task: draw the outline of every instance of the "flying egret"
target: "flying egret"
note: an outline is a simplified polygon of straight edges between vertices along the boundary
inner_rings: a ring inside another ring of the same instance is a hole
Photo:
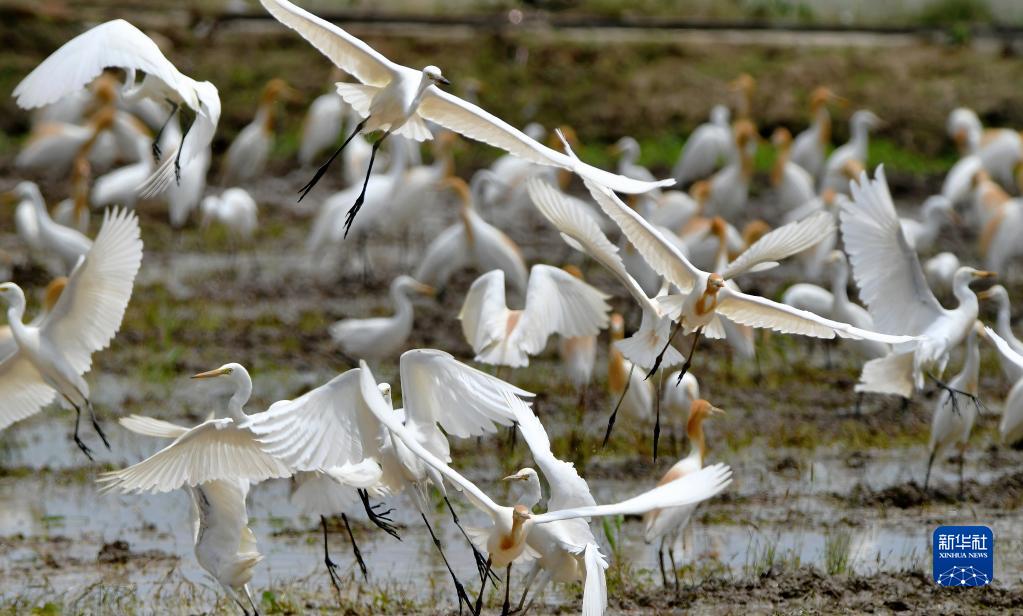
[[[637,180],[655,183],[656,179],[652,173],[638,162],[641,152],[640,146],[637,140],[632,137],[627,136],[619,139],[612,147],[612,152],[620,155],[617,165],[617,171],[620,175]]]
[[[612,399],[617,399],[616,407],[611,414],[604,442],[608,440],[619,410],[634,420],[645,421],[654,414],[654,398],[657,394],[653,382],[645,378],[642,369],[636,370],[637,364],[625,358],[622,348],[624,335],[624,318],[619,314],[613,313],[610,318],[607,378],[607,388]]]
[[[352,133],[382,131],[382,137],[374,143],[369,166],[371,172],[374,153],[392,132],[420,142],[433,138],[425,122],[433,122],[471,139],[484,142],[542,165],[561,167],[625,193],[641,193],[673,184],[674,179],[653,183],[634,180],[598,169],[546,147],[477,106],[440,89],[435,86],[449,83],[437,66],[428,66],[420,71],[394,63],[362,41],[340,28],[284,0],[261,0],[261,4],[279,21],[297,32],[340,68],[364,83],[337,83],[338,93],[364,117]],[[344,148],[344,143],[302,190],[303,197],[313,188],[337,154]],[[350,227],[365,198],[364,193],[359,195],[348,214],[345,227]]]
[[[735,155],[734,144],[730,119],[730,112],[725,105],[716,105],[711,109],[709,122],[700,125],[692,132],[686,141],[672,172],[673,176],[680,186],[686,186],[692,182],[710,176],[716,169]]]
[[[1011,325],[1011,307],[1008,293],[1003,285],[995,285],[977,294],[978,299],[994,301],[997,310],[995,330],[1014,352],[1023,355],[1023,343],[1016,336]],[[1014,383],[1023,378],[1023,371],[1012,361],[1006,361],[1006,357],[1000,356],[1001,366],[1007,379]]]
[[[869,110],[859,110],[854,113],[850,120],[850,140],[833,151],[826,161],[821,182],[821,189],[829,188],[840,193],[848,193],[849,185],[847,174],[843,171],[843,167],[851,160],[859,161],[863,165],[867,160],[870,131],[878,127],[881,123],[881,119]]]
[[[285,97],[292,99],[296,98],[295,92],[283,79],[275,78],[268,81],[264,87],[260,97],[260,102],[254,119],[242,129],[231,143],[225,155],[223,184],[228,185],[235,185],[249,182],[259,177],[264,173],[273,143],[276,119],[276,107],[278,99]]]
[[[931,427],[929,445],[929,455],[923,489],[927,490],[932,467],[935,460],[943,457],[946,451],[954,445],[959,451],[959,491],[961,496],[963,489],[963,470],[966,447],[977,415],[979,404],[976,400],[978,389],[978,377],[980,358],[978,336],[985,336],[982,322],[975,321],[967,337],[965,359],[961,371],[948,381],[949,390],[942,390],[935,404]],[[974,404],[959,405],[953,397],[955,391],[963,392],[974,397]]]
[[[846,100],[836,95],[828,88],[822,86],[814,89],[810,97],[810,108],[811,122],[808,128],[798,134],[792,143],[790,154],[790,160],[807,171],[814,180],[819,178],[824,167],[827,151],[831,144],[831,132],[832,126],[828,103],[833,101],[843,105],[847,104]]]
[[[1014,383],[1003,405],[1002,416],[999,426],[1000,439],[1003,444],[1014,444],[1023,437],[1023,379],[1018,379]],[[986,328],[985,333],[987,340],[993,343],[1003,364],[1010,363],[1014,366],[1014,371],[1023,373],[1023,356],[991,328]]]
[[[856,390],[909,397],[924,386],[924,376],[930,376],[941,387],[946,387],[939,381],[952,351],[964,341],[978,315],[978,300],[968,284],[976,278],[992,277],[992,273],[962,266],[955,274],[953,287],[958,306],[951,310],[943,308],[928,286],[917,255],[909,246],[901,228],[881,164],[871,181],[863,172],[860,182],[851,184],[853,200],[842,205],[841,224],[843,239],[857,284],[878,330],[892,335],[878,341],[894,344],[892,353],[865,363]],[[909,334],[900,340],[893,334]]]
[[[127,21],[117,19],[96,26],[72,39],[55,51],[18,84],[14,91],[15,100],[20,107],[30,109],[50,104],[83,88],[109,67],[121,68],[127,73],[122,95],[125,100],[132,101],[147,98],[159,103],[170,102],[172,117],[183,104],[195,112],[195,119],[174,153],[170,152],[146,182],[140,193],[146,197],[162,192],[172,180],[180,177],[180,169],[211,144],[220,114],[220,100],[216,87],[208,81],[198,82],[186,76],[171,64],[152,40]],[[143,71],[146,75],[140,83],[136,83],[136,71]]]
[[[396,313],[388,317],[342,319],[332,324],[329,328],[330,335],[344,353],[352,357],[365,358],[376,361],[391,358],[401,350],[412,332],[414,311],[409,294],[414,293],[430,296],[436,294],[432,287],[425,285],[406,275],[400,275],[391,282],[389,292]]]
[[[28,325],[38,327],[55,306],[67,284],[68,278],[61,276],[52,280],[46,287],[43,294],[42,308]],[[18,349],[10,324],[0,325],[0,360],[6,358]]]
[[[508,613],[511,564],[517,560],[533,557],[534,551],[527,551],[527,542],[532,530],[538,526],[562,520],[645,513],[653,508],[679,506],[704,500],[717,494],[731,482],[731,469],[725,465],[713,466],[682,479],[618,503],[607,505],[574,507],[538,514],[532,514],[524,504],[511,507],[499,505],[475,485],[456,471],[420,442],[414,430],[407,428],[387,406],[366,363],[362,361],[360,365],[360,380],[363,396],[374,415],[421,460],[435,472],[461,490],[471,504],[489,517],[492,523],[491,527],[474,529],[470,532],[476,544],[487,551],[489,563],[498,568],[506,568],[504,612]],[[503,395],[506,406],[523,403],[506,391]]]
[[[415,278],[438,289],[444,289],[450,277],[460,270],[471,266],[482,272],[498,269],[502,270],[515,291],[521,295],[525,294],[527,289],[528,271],[519,246],[499,228],[483,219],[477,208],[485,188],[499,180],[488,170],[480,170],[473,176],[471,186],[466,186],[465,181],[455,177],[446,178],[443,184],[456,192],[460,200],[459,221],[437,234],[420,257]]]
[[[29,181],[23,181],[16,186],[14,193],[18,198],[32,206],[34,215],[39,245],[44,251],[51,252],[57,255],[63,264],[64,272],[71,272],[81,256],[87,253],[93,244],[92,240],[77,230],[57,223],[51,218],[38,185]]]
[[[69,406],[76,411],[74,441],[91,460],[90,449],[79,439],[78,430],[82,408],[88,409],[93,426],[109,448],[106,438],[96,419],[87,383],[82,377],[92,367],[92,354],[107,347],[120,327],[142,259],[142,245],[137,216],[124,210],[107,210],[95,242],[70,273],[67,285],[53,309],[38,325],[24,324],[25,296],[21,288],[12,283],[0,284],[0,297],[8,304],[7,319],[18,349],[0,362],[0,397],[4,402],[0,415],[0,429],[36,413],[59,396],[65,408]]]
[[[565,337],[594,336],[607,326],[610,307],[607,303],[608,296],[564,270],[547,265],[537,264],[530,271],[528,287],[523,308],[519,310],[508,309],[505,297],[504,271],[494,270],[479,277],[469,289],[458,317],[461,322],[463,334],[472,347],[477,361],[494,365],[516,367],[529,366],[529,356],[538,354],[543,351],[550,336],[556,334]]]
[[[200,202],[201,220],[204,227],[215,222],[225,227],[232,235],[247,240],[251,239],[258,227],[258,205],[248,191],[239,187],[234,187],[226,189],[219,195],[208,195]]]
[[[659,539],[658,556],[663,585],[667,587],[667,578],[665,574],[663,554],[666,545],[672,567],[676,592],[678,588],[678,570],[674,553],[675,546],[682,537],[695,511],[697,503],[679,507],[654,509],[644,514],[644,540],[649,544]],[[671,467],[662,477],[657,485],[662,486],[684,478],[703,469],[707,449],[703,427],[704,419],[725,412],[702,399],[694,399],[689,407],[686,429],[691,448],[689,454]]]
[[[771,174],[771,183],[776,193],[776,202],[782,212],[789,211],[806,203],[815,197],[814,184],[814,178],[811,173],[790,159],[792,139],[788,130],[783,127],[779,127],[773,132],[771,140],[776,149],[776,157]]]

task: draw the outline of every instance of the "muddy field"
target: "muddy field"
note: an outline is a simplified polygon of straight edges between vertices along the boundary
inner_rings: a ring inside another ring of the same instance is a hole
[[[993,353],[982,350],[981,390],[984,403],[965,461],[966,488],[960,497],[954,460],[936,462],[930,493],[921,489],[933,395],[919,396],[904,410],[897,400],[869,396],[857,415],[853,390],[860,361],[845,348],[778,336],[759,336],[756,362],[732,357],[724,344],[702,346],[694,365],[703,396],[728,412],[707,425],[711,461],[731,464],[736,480],[722,496],[702,505],[687,537],[679,589],[662,588],[655,547],[643,544],[641,521],[630,518],[594,527],[613,563],[608,571],[610,613],[991,613],[1023,610],[1023,527],[1017,521],[1023,498],[1023,452],[997,445],[998,410],[1007,390]],[[88,437],[98,459],[91,465],[71,441],[72,417],[53,408],[0,434],[0,611],[8,613],[235,613],[194,560],[187,495],[100,496],[94,483],[97,473],[138,461],[161,446],[156,440],[132,435],[114,423],[131,412],[195,424],[221,403],[216,385],[192,382],[187,376],[234,360],[247,366],[256,382],[250,411],[302,393],[354,365],[332,345],[325,327],[340,317],[388,314],[387,284],[394,275],[408,271],[427,240],[456,219],[453,202],[427,212],[410,249],[382,231],[369,244],[372,278],[364,280],[362,258],[352,243],[314,259],[303,250],[314,203],[296,207],[293,193],[308,177],[292,169],[298,114],[285,121],[269,178],[248,187],[260,204],[260,228],[253,242],[236,242],[217,229],[170,230],[161,202],[139,205],[146,255],[122,329],[110,349],[96,356],[89,380],[113,450]],[[742,69],[753,71],[762,81],[758,112],[765,135],[775,123],[799,125],[804,92],[820,81],[849,84],[843,94],[870,105],[889,121],[871,155],[895,168],[893,185],[907,210],[937,186],[952,157],[942,134],[944,115],[958,101],[974,105],[994,122],[1020,120],[1019,61],[990,51],[914,45],[903,49],[816,49],[636,44],[558,46],[513,36],[485,38],[480,53],[469,54],[471,37],[445,47],[434,37],[391,39],[378,34],[371,41],[396,57],[439,56],[448,74],[487,75],[490,84],[532,84],[513,93],[483,89],[480,100],[518,124],[535,117],[553,125],[569,118],[594,145],[584,152],[591,160],[609,160],[603,146],[614,136],[631,133],[642,139],[649,162],[662,169],[675,157],[685,130],[701,120],[711,103],[726,99],[724,81]],[[356,511],[350,518],[371,572],[362,580],[342,526],[331,529],[331,552],[344,577],[343,593],[336,597],[323,568],[318,520],[302,517],[288,501],[289,483],[276,480],[252,488],[249,518],[265,556],[252,584],[265,613],[335,612],[356,614],[457,612],[443,564],[409,501],[395,497],[401,542],[382,534]],[[686,449],[680,417],[667,417],[660,459],[652,462],[649,425],[620,421],[607,448],[599,446],[613,402],[605,393],[606,338],[602,338],[596,375],[580,418],[572,386],[560,379],[554,343],[528,367],[501,376],[538,395],[536,405],[559,456],[575,462],[601,503],[647,489]],[[218,149],[249,119],[257,90],[270,71],[287,72],[310,98],[320,91],[329,67],[294,37],[262,34],[270,23],[226,26],[206,56],[193,55],[203,41],[189,36],[177,40],[181,70],[207,75],[220,85],[226,109]],[[937,588],[930,580],[930,538],[935,525],[988,523],[998,538],[996,580],[989,588],[961,591]],[[529,263],[576,263],[635,326],[639,315],[611,276],[567,248],[537,214],[493,209],[483,213],[521,245]],[[455,316],[476,273],[466,271],[439,300],[416,300],[416,327],[408,347],[436,347],[470,359]],[[497,498],[507,495],[499,478],[529,463],[527,450],[502,438],[452,444],[455,466]],[[23,53],[4,67],[1,86],[6,90],[71,30],[71,24],[30,19],[22,30]],[[30,313],[48,276],[13,236],[12,210],[1,209],[0,247],[12,280],[31,290]],[[20,180],[9,163],[28,120],[3,102],[0,191]],[[434,517],[458,575],[469,582],[474,571],[471,555],[438,499]],[[217,61],[255,46],[241,38],[248,28],[280,47],[272,62],[228,70]],[[582,593],[579,585],[549,588],[534,613],[574,613]],[[744,282],[744,289],[778,299],[797,272],[786,266]],[[465,146],[456,153],[462,175],[493,157],[492,151]],[[761,172],[750,216],[775,222]],[[975,254],[976,238],[945,231],[943,241],[962,257]],[[518,45],[529,48],[527,64],[492,72]],[[457,495],[451,499],[469,526],[483,520]],[[397,363],[373,366],[378,376],[397,384]],[[1002,282],[1019,298],[1023,283],[1018,270]],[[67,193],[67,185],[43,184],[51,202]],[[498,610],[503,589],[489,592],[488,605]],[[625,98],[631,84],[647,95]],[[618,93],[596,95],[601,83]]]

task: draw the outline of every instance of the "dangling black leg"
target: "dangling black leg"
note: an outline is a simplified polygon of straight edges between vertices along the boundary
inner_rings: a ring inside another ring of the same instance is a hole
[[[489,560],[485,559],[481,553],[469,537],[462,525],[446,494],[443,497],[454,523],[470,546],[472,550],[481,581],[485,580],[488,576],[493,577],[496,583],[496,576],[490,567]]]
[[[658,557],[660,572],[662,579],[662,587],[667,587],[667,581],[665,568],[664,561],[664,537],[662,537],[658,547]]]
[[[91,423],[94,429],[97,433],[108,450],[112,449],[111,448],[107,438],[99,423],[92,404],[90,400],[86,399],[86,403],[89,411]]]
[[[929,457],[925,474],[925,479],[923,487],[923,491],[927,491],[929,483],[929,479],[931,472],[932,466],[935,459],[935,451],[932,451]]]
[[[164,132],[167,126],[172,120],[176,114],[179,108],[179,104],[166,98],[165,101],[171,105],[171,110],[166,120],[161,126],[153,139],[152,146],[152,151],[155,161],[158,163],[161,157],[161,149],[159,143]]]
[[[376,154],[380,146],[389,135],[391,131],[387,131],[373,145],[367,171],[361,191],[353,206],[349,209],[346,215],[345,226],[345,236],[346,238],[356,216],[361,208],[364,202],[366,192],[371,175]]]
[[[444,552],[440,541],[434,532],[425,514],[421,512],[421,516],[430,534],[431,538],[441,557],[454,583],[458,597],[459,605],[459,613],[461,613],[463,602],[472,613],[474,607],[465,590],[448,561]]]
[[[180,185],[181,175],[181,157],[183,149],[184,139],[181,144],[178,148],[175,158],[174,166],[175,170],[175,178],[176,184]]]
[[[341,513],[341,517],[347,531],[351,543],[354,556],[363,575],[364,579],[368,579],[367,567],[364,561],[360,550],[355,539],[348,519],[345,513]]]
[[[635,363],[630,368],[629,374],[627,378],[625,386],[621,395],[608,421],[606,432],[601,447],[603,448],[607,443],[609,439],[615,423],[617,414],[622,404],[631,384],[631,379],[633,372],[635,369]]]
[[[679,384],[681,383],[683,378],[687,373],[691,365],[695,351],[697,348],[702,332],[702,327],[695,329],[692,345],[689,354],[680,371],[677,382]]]
[[[508,616],[510,608],[510,600],[509,596],[510,586],[510,575],[512,564],[510,563],[506,567],[505,590],[504,600],[501,615],[502,616]]]
[[[383,502],[376,505],[370,505],[368,493],[365,489],[359,489],[358,493],[363,504],[367,515],[372,522],[381,529],[400,541],[401,539],[397,532],[396,528],[391,524],[392,521],[389,516],[393,509],[389,509],[379,513],[375,510],[385,506]]]
[[[645,381],[648,379],[657,372],[662,362],[664,354],[665,354],[672,341],[682,326],[683,319],[681,317],[675,325],[668,339],[656,358],[651,368],[645,377]]]
[[[668,552],[674,578],[674,588],[677,595],[679,589],[678,570],[675,558],[674,556],[673,545],[668,545]]]
[[[321,524],[323,532],[324,552],[324,563],[327,569],[331,581],[338,595],[339,602],[341,596],[340,577],[337,571],[337,566],[330,557],[328,543],[328,531],[326,517],[321,514]]]
[[[656,462],[658,454],[658,447],[660,432],[660,424],[661,396],[663,381],[663,370],[659,374],[658,385],[655,394],[655,423],[653,437],[653,460]]]
[[[355,136],[361,132],[368,119],[366,118],[361,121],[338,149],[329,157],[327,161],[320,166],[310,181],[300,189],[299,203],[309,193],[327,171],[329,167],[335,159],[344,149]]]
[[[79,433],[81,410],[79,406],[74,404],[67,396],[63,396],[66,401],[74,408],[76,415],[74,432],[73,437],[74,442],[90,461],[94,461],[91,451],[80,438]]]

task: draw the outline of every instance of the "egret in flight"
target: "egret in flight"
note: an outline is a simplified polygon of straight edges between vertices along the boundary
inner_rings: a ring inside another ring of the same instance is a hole
[[[417,141],[429,140],[433,137],[425,122],[433,122],[471,139],[490,144],[538,164],[564,168],[623,193],[642,193],[675,183],[673,179],[656,182],[639,181],[599,169],[547,147],[479,107],[436,87],[449,83],[438,67],[430,65],[418,70],[394,63],[362,41],[340,28],[285,0],[260,0],[262,5],[279,21],[298,33],[344,71],[352,75],[362,83],[337,83],[338,92],[363,118],[339,149],[321,166],[312,179],[302,190],[302,198],[310,191],[324,174],[333,160],[357,133],[381,131],[383,136],[374,143],[364,187],[370,176],[376,151],[392,132]],[[365,198],[365,187],[347,214],[345,226],[350,227]]]
[[[88,252],[80,259],[68,279],[67,285],[54,307],[38,325],[24,323],[25,297],[22,289],[13,283],[0,283],[0,298],[8,305],[7,318],[17,350],[0,361],[0,430],[15,422],[33,415],[59,396],[62,404],[76,411],[74,441],[91,460],[91,451],[78,436],[82,409],[88,409],[93,427],[108,447],[108,442],[95,416],[88,385],[83,376],[92,367],[92,354],[107,347],[120,327],[141,262],[143,249],[137,216],[125,210],[116,209],[106,211],[100,231]]]
[[[49,56],[18,84],[14,91],[15,102],[24,109],[32,109],[53,103],[84,88],[107,68],[118,68],[125,71],[126,78],[121,95],[129,102],[147,98],[161,104],[168,103],[171,108],[168,122],[183,104],[195,112],[195,119],[175,151],[170,153],[140,188],[142,197],[153,196],[163,191],[173,178],[179,181],[181,168],[209,147],[219,120],[221,105],[217,88],[208,81],[198,82],[180,72],[163,54],[153,40],[127,21],[116,19],[99,25],[70,40]],[[143,71],[146,75],[140,83],[136,83],[136,71]],[[161,153],[154,147],[154,153],[158,159]],[[159,132],[153,142],[159,143]]]

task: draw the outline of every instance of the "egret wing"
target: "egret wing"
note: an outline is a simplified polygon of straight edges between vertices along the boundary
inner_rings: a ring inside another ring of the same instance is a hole
[[[592,542],[585,545],[583,557],[586,572],[584,585],[582,611],[582,616],[603,616],[607,607],[607,587],[605,575],[605,571],[608,567],[608,562],[601,553],[597,544]]]
[[[550,490],[547,506],[548,511],[576,507],[595,506],[595,502],[586,481],[580,475],[572,463],[558,459],[552,452],[549,438],[541,422],[529,406],[513,396],[508,396],[506,403],[513,410],[518,428],[525,440],[532,454],[533,459],[547,480]]]
[[[286,0],[259,0],[274,18],[295,31],[341,69],[367,84],[375,86],[383,86],[390,82],[401,67],[388,59],[361,40],[335,25],[301,8]]]
[[[1012,363],[1020,370],[1023,370],[1023,356],[1016,352],[1006,340],[997,334],[994,330],[989,327],[985,327],[985,333],[989,340],[991,340],[996,349],[1003,359]]]
[[[139,187],[140,197],[149,198],[161,193],[177,180],[177,170],[186,168],[190,162],[210,149],[221,112],[221,102],[216,88],[211,82],[195,82],[194,87],[198,94],[199,106],[197,113],[182,142],[164,154],[163,160],[150,176]],[[178,156],[179,147],[182,153]]]
[[[542,351],[550,334],[557,334],[567,338],[585,336],[595,336],[608,325],[610,307],[606,300],[610,297],[560,268],[539,264],[533,266],[530,273],[525,308],[512,336],[522,339],[521,346],[527,354],[536,354]]]
[[[67,42],[48,57],[17,85],[13,94],[18,105],[23,108],[30,109],[51,104],[70,94],[82,89],[109,67],[140,70],[163,81],[169,88],[177,90],[180,86],[181,73],[171,64],[152,40],[133,25],[121,19],[115,19],[92,28]],[[191,97],[182,95],[187,100]]]
[[[829,213],[821,211],[813,214],[802,220],[788,224],[773,230],[762,237],[729,264],[721,274],[723,278],[730,279],[740,274],[754,270],[758,265],[778,261],[803,251],[815,245],[835,231],[834,219]]]
[[[945,312],[928,285],[916,252],[907,244],[885,178],[883,166],[878,166],[874,180],[868,180],[866,173],[862,173],[859,183],[850,183],[853,200],[842,204],[840,216],[843,239],[862,298],[867,305],[878,329],[887,333],[920,334],[931,323]]]
[[[121,208],[105,212],[102,226],[90,250],[81,258],[71,274],[66,287],[53,309],[40,324],[41,335],[60,352],[78,374],[83,374],[91,368],[91,354],[106,348],[120,327],[124,313],[131,296],[134,280],[141,264],[143,250],[137,215]]]
[[[16,422],[35,414],[53,400],[57,392],[47,384],[37,369],[19,349],[0,361],[0,421],[0,431]]]
[[[104,491],[118,490],[122,492],[166,492],[187,485],[194,486],[216,480],[246,479],[256,481],[290,476],[291,472],[284,463],[264,452],[251,431],[237,426],[229,417],[204,422],[186,432],[169,445],[141,462],[120,470],[102,474],[98,480]]]
[[[378,388],[366,362],[360,359],[360,386],[369,408],[376,418],[407,446],[410,451],[460,489],[476,507],[493,515],[504,510],[487,495],[474,484],[442,461],[421,444],[412,432],[403,425],[384,399]]]
[[[679,479],[662,485],[629,499],[614,504],[572,508],[548,512],[533,516],[534,524],[541,524],[582,517],[595,517],[621,515],[638,515],[654,509],[679,506],[697,503],[710,498],[722,491],[731,482],[732,474],[730,467],[724,464],[717,464],[702,469]]]
[[[464,336],[472,346],[475,353],[479,354],[493,343],[503,340],[506,335],[508,312],[505,296],[505,276],[503,270],[495,269],[481,276],[474,281],[467,293],[458,317],[461,322]]]
[[[405,425],[420,438],[421,443],[433,454],[445,461],[450,460],[447,434],[459,438],[467,438],[497,431],[498,425],[507,426],[512,424],[515,418],[507,397],[532,397],[533,394],[458,361],[446,352],[430,349],[416,349],[403,353],[400,359],[400,375],[406,420]]]
[[[182,436],[188,432],[189,428],[159,419],[143,416],[133,414],[119,419],[119,423],[125,428],[135,433],[151,437],[176,439]]]
[[[597,182],[619,192],[634,194],[643,193],[662,187],[674,185],[675,181],[670,179],[653,182],[640,181],[599,169],[567,155],[558,152],[538,142],[512,126],[481,108],[432,85],[425,90],[417,112],[422,117],[472,139],[497,147],[537,164],[560,167],[571,170],[582,178]]]
[[[658,274],[667,278],[684,293],[689,292],[693,287],[700,273],[678,249],[675,245],[638,214],[624,203],[609,189],[597,183],[585,181],[585,185],[602,210],[619,226],[626,237],[647,262]]]
[[[267,411],[252,415],[243,426],[254,434],[266,453],[280,460],[295,470],[311,471],[356,464],[379,453],[378,425],[362,397],[359,381],[358,369],[351,369],[295,399],[275,402]]]
[[[753,327],[770,329],[782,333],[829,339],[835,336],[859,340],[871,340],[888,344],[898,344],[914,340],[916,337],[884,334],[858,328],[848,324],[828,319],[807,311],[761,297],[747,294],[726,287],[719,290],[716,311],[721,315],[736,323]]]

